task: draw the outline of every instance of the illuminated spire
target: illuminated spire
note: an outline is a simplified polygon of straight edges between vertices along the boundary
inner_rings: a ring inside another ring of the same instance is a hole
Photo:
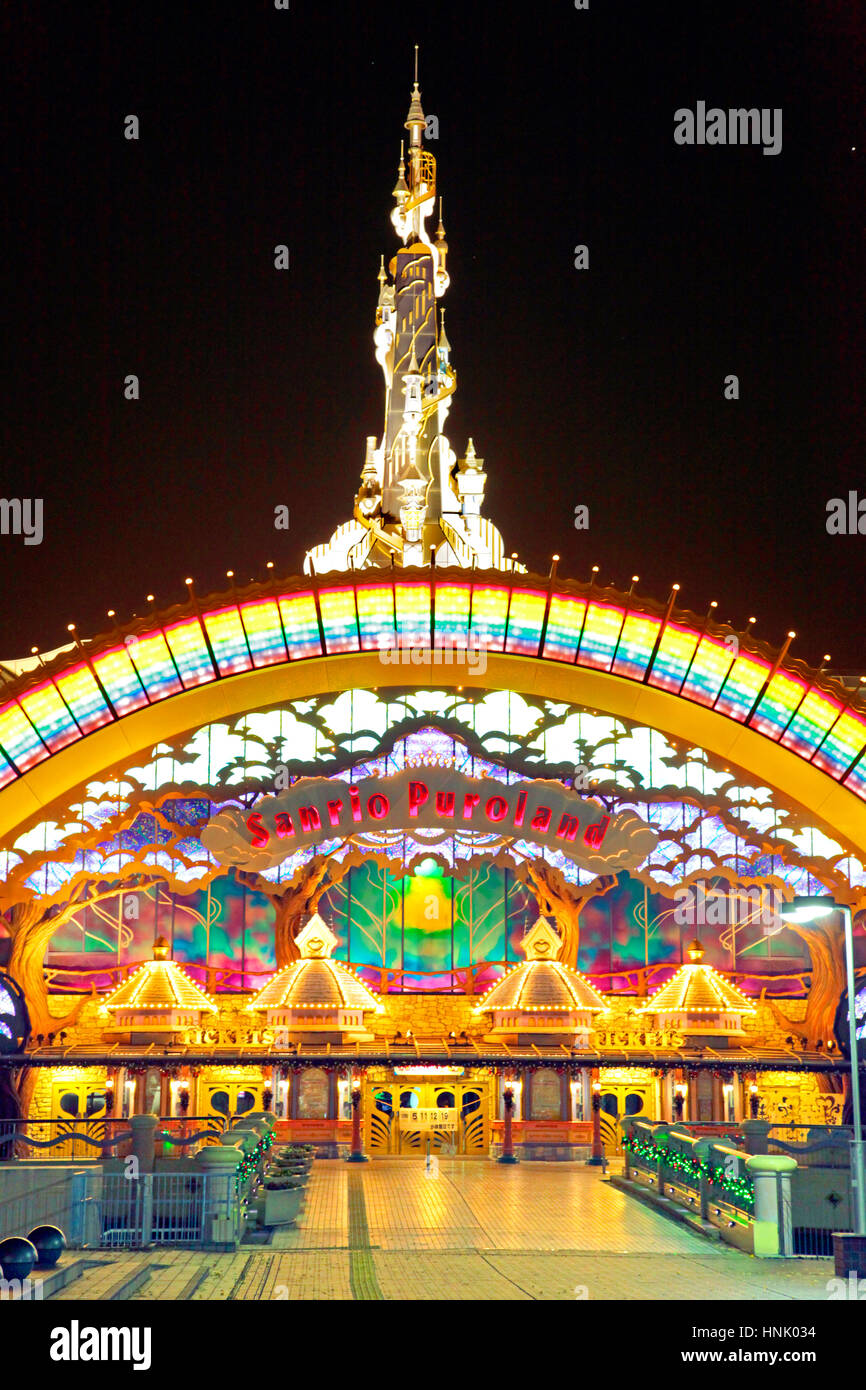
[[[437,323],[437,305],[451,285],[446,265],[448,250],[440,197],[435,241],[426,224],[437,213],[437,160],[424,143],[427,127],[418,80],[418,46],[406,128],[409,133],[408,152],[402,144],[390,220],[401,244],[390,262],[380,261],[374,333],[375,357],[383,372],[385,389],[383,433],[373,449],[369,438],[352,521],[342,524],[327,543],[308,552],[304,569],[315,573],[395,564],[428,564],[432,551],[438,565],[512,569],[498,530],[481,515],[487,474],[471,443],[461,465],[444,431],[457,381],[443,319]]]
[[[394,188],[392,194],[400,207],[407,200],[409,191],[405,179],[404,143],[401,142],[400,157],[398,167],[398,178]]]
[[[445,307],[440,308],[440,322],[439,347],[440,357],[444,357],[445,362],[447,363],[451,346],[445,331],[445,319],[444,321]]]
[[[415,45],[415,66],[414,83],[409,110],[405,126],[411,132],[411,146],[416,147],[421,144],[421,132],[426,129],[426,119],[421,104],[418,80],[418,45]]]

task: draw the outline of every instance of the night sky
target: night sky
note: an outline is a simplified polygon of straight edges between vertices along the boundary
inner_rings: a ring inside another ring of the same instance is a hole
[[[566,0],[523,6],[445,1],[407,6],[293,0],[287,13],[268,3],[60,4],[6,7],[0,26],[3,66],[5,367],[0,496],[44,498],[45,532],[41,547],[0,535],[0,658],[60,645],[72,620],[86,636],[145,609],[150,590],[164,606],[183,599],[188,574],[202,595],[223,586],[227,567],[239,580],[298,571],[304,551],[350,517],[367,434],[382,434],[383,382],[371,345],[379,260],[399,246],[388,217],[418,42],[423,109],[441,122],[436,154],[450,251],[446,322],[460,385],[446,429],[459,456],[471,434],[489,472],[485,510],[526,565],[546,572],[555,550],[564,576],[600,578],[663,599],[678,580],[683,604],[701,613],[716,598],[719,617],[777,644],[795,627],[794,654],[854,675],[866,670],[861,621],[866,536],[828,536],[826,501],[866,486],[864,439],[864,9],[855,2],[766,5],[591,1],[585,13]],[[674,111],[702,100],[709,106],[783,108],[783,151],[674,144]],[[291,507],[289,534],[273,530],[276,505]],[[274,270],[275,244],[290,246],[291,270]],[[124,400],[126,374],[140,376],[141,400]],[[590,506],[590,531],[573,529],[576,505]],[[739,375],[740,400],[724,400],[726,374]],[[140,140],[123,139],[127,114],[140,117]],[[574,247],[589,245],[589,270],[574,269]]]

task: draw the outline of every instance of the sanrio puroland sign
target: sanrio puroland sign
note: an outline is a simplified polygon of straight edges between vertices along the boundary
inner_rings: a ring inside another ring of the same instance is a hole
[[[220,863],[259,872],[274,867],[299,848],[345,836],[362,835],[385,829],[472,830],[551,847],[591,871],[608,874],[640,864],[657,844],[657,834],[631,810],[608,813],[597,801],[583,798],[557,781],[539,780],[505,783],[492,778],[472,778],[449,766],[408,767],[391,776],[364,778],[355,783],[323,778],[302,779],[277,796],[263,798],[251,809],[228,807],[216,814],[202,832],[201,841]]]

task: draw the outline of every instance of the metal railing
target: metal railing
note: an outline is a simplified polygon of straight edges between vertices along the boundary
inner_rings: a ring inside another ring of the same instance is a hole
[[[137,962],[93,967],[65,966],[46,966],[45,975],[50,994],[89,994],[94,987],[99,994],[113,991],[140,967]],[[274,968],[255,970],[241,968],[237,965],[214,966],[201,962],[184,962],[184,970],[209,993],[257,990],[274,974]],[[593,972],[589,979],[603,992],[619,991],[625,993],[635,990],[635,1004],[642,1002],[657,984],[657,976],[671,974],[676,962],[660,962],[631,971]],[[799,997],[807,991],[811,977],[810,971],[794,975],[756,975],[741,971],[729,973],[734,983],[748,982],[766,989],[769,997],[777,997],[786,993],[777,987],[790,981],[798,985],[795,993],[788,993],[785,997]],[[438,977],[449,972],[396,971],[364,962],[340,961],[353,969],[380,971],[397,979],[404,973],[420,979],[425,973]],[[515,961],[479,961],[467,969],[451,972],[458,982],[462,975],[481,974],[492,966],[514,967]],[[471,563],[472,553],[463,537],[443,518],[443,530],[458,553],[462,546],[466,562]],[[484,544],[493,543],[496,539],[481,526]],[[434,634],[433,647],[441,645],[442,633]]]
[[[37,1158],[60,1163],[79,1163],[114,1156],[114,1150],[127,1152],[132,1133],[127,1120],[89,1119],[76,1120],[64,1116],[38,1120],[5,1120],[0,1123],[0,1160],[6,1161],[25,1158]]]
[[[39,1159],[55,1163],[95,1162],[115,1157],[124,1158],[131,1152],[132,1132],[128,1120],[94,1119],[73,1120],[65,1117],[55,1117],[42,1120],[7,1120],[0,1122],[0,1161]],[[164,1158],[183,1158],[196,1151],[197,1147],[217,1143],[228,1122],[221,1115],[160,1117],[154,1139],[157,1156]]]
[[[209,1241],[214,1215],[229,1220],[234,1240],[240,1237],[241,1209],[240,1197],[222,1176],[188,1172],[174,1174],[162,1172],[131,1179],[122,1174],[105,1174],[102,1179],[102,1192],[98,1201],[101,1248],[140,1248],[152,1244],[199,1246]]]
[[[849,1127],[839,1127],[838,1132],[822,1131],[811,1128],[805,1133],[803,1140],[785,1140],[772,1135],[768,1138],[768,1153],[781,1154],[796,1158],[799,1167],[808,1168],[816,1167],[848,1170],[850,1166],[850,1155],[851,1131]]]
[[[751,1220],[753,1213],[753,1196],[750,1183],[746,1181],[745,1152],[719,1139],[709,1138],[704,1150],[695,1150],[701,1139],[691,1135],[678,1125],[658,1135],[658,1127],[643,1121],[631,1121],[625,1129],[623,1144],[627,1171],[636,1170],[658,1193],[694,1210],[713,1224],[741,1225]]]

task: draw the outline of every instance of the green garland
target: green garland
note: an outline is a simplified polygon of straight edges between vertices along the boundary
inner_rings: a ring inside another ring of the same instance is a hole
[[[244,1156],[236,1171],[236,1178],[235,1193],[239,1193],[242,1187],[250,1176],[255,1172],[262,1157],[272,1146],[274,1142],[274,1133],[272,1129],[264,1138],[260,1139],[255,1149],[249,1154]]]
[[[623,1137],[622,1148],[648,1163],[656,1165],[661,1162],[698,1182],[704,1177],[711,1185],[722,1189],[738,1199],[745,1206],[751,1208],[754,1204],[754,1183],[749,1177],[729,1177],[721,1167],[714,1167],[708,1163],[664,1146],[632,1137]]]

